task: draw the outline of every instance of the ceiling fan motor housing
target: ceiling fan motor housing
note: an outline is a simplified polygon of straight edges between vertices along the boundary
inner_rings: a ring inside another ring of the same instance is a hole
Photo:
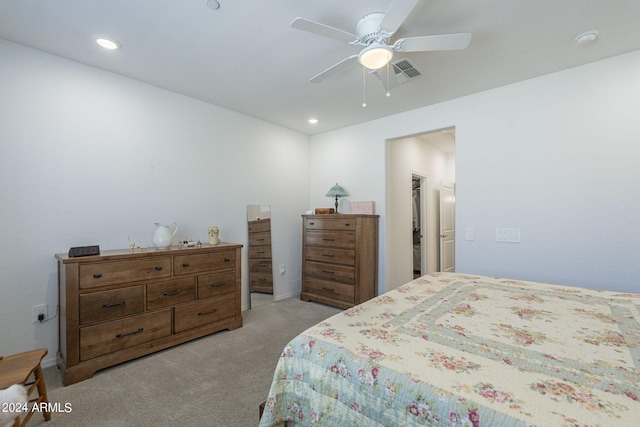
[[[382,12],[374,12],[364,16],[356,23],[356,34],[361,45],[368,45],[374,42],[385,43],[388,39],[389,35],[388,35],[380,30],[380,25],[386,14]]]

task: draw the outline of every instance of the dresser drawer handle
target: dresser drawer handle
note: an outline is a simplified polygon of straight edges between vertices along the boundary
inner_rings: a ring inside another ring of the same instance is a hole
[[[215,309],[213,309],[209,311],[204,312],[200,312],[199,311],[198,316],[201,316],[215,313],[218,310],[214,308]]]
[[[334,289],[333,288],[323,287],[321,288],[326,291],[334,292]]]
[[[136,334],[143,332],[144,328],[139,328],[136,330],[131,332],[125,333],[121,333],[116,335],[116,338],[119,338],[128,336]]]
[[[315,223],[313,222],[309,222],[309,225],[315,225]]]
[[[155,270],[160,271],[164,268],[160,266],[156,266],[155,269]]]
[[[232,260],[228,258],[226,258],[225,257],[224,262],[229,262]]]
[[[350,223],[345,223],[345,225],[344,223],[345,227],[349,227],[350,225]]]
[[[268,266],[265,264],[260,264],[257,266],[262,267],[263,267],[263,268]]]
[[[97,273],[92,276],[97,279],[102,277],[102,274],[101,273]]]
[[[255,240],[259,241],[263,241],[266,239],[262,238],[258,238]]]
[[[332,254],[322,254],[322,256],[329,257],[334,257],[334,255]]]
[[[257,251],[258,254],[263,254],[266,252],[264,251]]]
[[[164,296],[172,296],[177,295],[181,293],[181,291],[179,288],[178,290],[172,291],[164,292]]]
[[[333,238],[323,238],[324,241],[335,241],[335,239]]]
[[[224,285],[226,283],[224,282],[217,282],[219,283],[214,283],[209,285],[209,286],[214,287],[219,287]]]
[[[102,307],[107,308],[123,305],[125,304],[125,300],[121,300],[121,301],[114,303],[106,303],[102,305],[104,306]]]
[[[184,263],[183,262],[182,267],[186,268],[189,267],[189,264],[187,263]]]
[[[322,270],[323,273],[330,274],[335,274],[335,272],[333,271],[326,270]]]

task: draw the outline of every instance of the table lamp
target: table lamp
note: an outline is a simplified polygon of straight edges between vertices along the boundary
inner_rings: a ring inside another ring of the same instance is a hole
[[[336,213],[340,213],[338,211],[338,198],[348,196],[348,193],[337,183],[326,193],[326,197],[335,197],[335,207]]]

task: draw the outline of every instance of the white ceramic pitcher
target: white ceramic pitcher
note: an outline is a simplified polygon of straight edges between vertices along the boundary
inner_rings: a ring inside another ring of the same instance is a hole
[[[172,245],[172,241],[178,229],[177,224],[172,221],[165,225],[158,222],[154,222],[154,224],[157,228],[152,241],[154,246],[158,249],[167,249]],[[175,228],[173,233],[169,230],[172,224]]]

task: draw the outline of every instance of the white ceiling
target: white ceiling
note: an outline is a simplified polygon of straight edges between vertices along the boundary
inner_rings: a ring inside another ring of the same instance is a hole
[[[359,50],[356,46],[291,28],[290,21],[299,16],[352,32],[358,19],[367,13],[387,10],[391,0],[219,0],[221,7],[215,11],[205,6],[205,0],[0,0],[0,38],[18,43],[116,73],[309,134],[314,134],[378,118],[640,49],[640,0],[421,0],[392,40],[401,37],[447,33],[472,32],[473,38],[468,48],[461,51],[397,54],[393,61],[407,56],[424,75],[394,88],[388,99],[380,82],[372,74],[366,77],[366,108],[363,108],[363,71],[358,65],[322,83],[309,83],[308,79]],[[116,38],[124,46],[114,53],[96,47],[92,37],[97,33]],[[599,38],[590,45],[577,46],[573,39],[582,31],[599,29]],[[311,126],[306,120],[316,117],[320,123]]]

